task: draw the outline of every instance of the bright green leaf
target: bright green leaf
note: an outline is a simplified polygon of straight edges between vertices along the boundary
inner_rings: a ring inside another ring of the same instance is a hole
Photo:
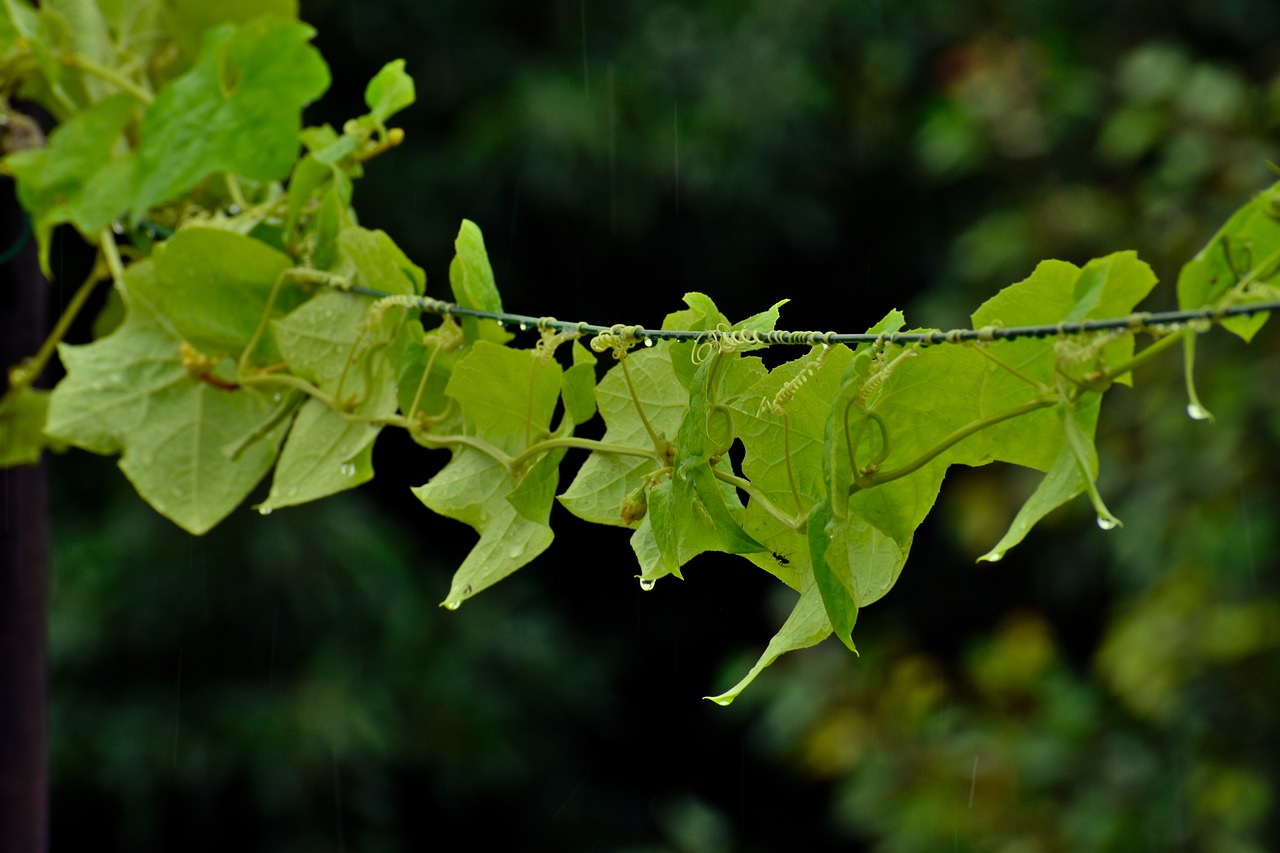
[[[154,250],[154,275],[140,275],[130,291],[150,303],[181,338],[205,354],[239,356],[259,326],[272,292],[284,271],[292,265],[288,256],[251,237],[218,228],[192,227],[181,230]],[[281,282],[272,310],[273,316],[283,315],[304,301],[307,296],[301,286],[287,278]],[[279,353],[269,328],[260,340],[254,355],[263,365],[279,361]]]
[[[44,433],[48,404],[49,392],[30,388],[15,389],[11,387],[0,399],[0,468],[38,463],[44,448],[48,443]]]
[[[762,671],[784,653],[814,646],[831,635],[832,627],[827,618],[821,595],[811,579],[806,585],[790,616],[771,640],[761,657],[744,678],[728,690],[716,696],[706,697],[720,705],[728,705],[749,686]]]
[[[52,393],[46,432],[52,437],[97,453],[122,453],[119,465],[140,494],[156,510],[193,534],[205,533],[241,503],[273,463],[288,420],[246,442],[269,419],[275,405],[268,394],[249,389],[226,390],[192,377],[182,363],[179,342],[136,299],[124,324],[106,338],[85,346],[60,346],[60,354],[68,374]],[[241,448],[233,464],[230,449]],[[225,362],[218,369],[228,373],[232,366]]]
[[[413,79],[404,72],[405,60],[396,59],[386,64],[370,81],[365,92],[365,101],[371,111],[370,115],[381,124],[396,113],[414,103],[416,95]]]
[[[150,208],[179,197],[207,176],[225,171],[262,181],[282,179],[290,170],[298,154],[302,107],[320,95],[329,85],[329,71],[317,51],[307,43],[315,31],[299,22],[260,18],[236,28],[226,24],[205,32],[203,47],[195,67],[159,92],[141,126],[138,168],[138,187],[131,204],[134,220],[141,220]]]
[[[98,232],[126,209],[135,162],[119,142],[136,104],[128,95],[116,95],[74,115],[50,134],[47,147],[20,151],[9,156],[5,161],[17,180],[19,199],[32,218],[38,242],[41,266],[46,276],[51,276],[48,260],[50,240],[54,226],[69,221],[89,240],[96,241]]]

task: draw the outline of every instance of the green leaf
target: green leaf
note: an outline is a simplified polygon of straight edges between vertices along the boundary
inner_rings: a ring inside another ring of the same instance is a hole
[[[48,407],[49,392],[30,388],[15,389],[11,387],[0,399],[0,468],[39,463],[44,447],[48,444],[44,434],[44,429]]]
[[[827,556],[836,546],[837,526],[832,516],[830,501],[824,499],[811,509],[808,524],[809,553],[813,577],[821,598],[829,626],[849,649],[856,651],[851,639],[851,633],[855,624],[858,610],[858,597],[852,586],[848,565],[832,565]]]
[[[193,377],[182,364],[179,342],[139,300],[132,300],[125,323],[106,338],[85,346],[61,346],[59,350],[68,375],[51,394],[46,432],[52,437],[97,453],[122,453],[119,465],[142,497],[158,511],[194,535],[205,533],[241,503],[274,462],[288,419],[247,442],[270,417],[275,405],[268,394],[249,389],[224,390]],[[227,376],[234,367],[227,361],[218,366],[218,373]],[[241,448],[234,463],[231,448]]]
[[[1050,512],[1083,492],[1085,488],[1085,479],[1071,448],[1064,442],[1054,463],[1016,515],[1008,531],[995,546],[977,560],[995,562],[1001,560],[1010,548],[1018,544],[1036,524]]]
[[[391,294],[421,295],[425,288],[425,272],[412,262],[385,232],[353,225],[340,230],[337,238],[340,251],[356,268],[356,283]]]
[[[620,507],[626,495],[641,485],[645,477],[661,467],[655,459],[639,456],[593,452],[583,464],[573,482],[559,498],[563,506],[579,518],[598,524],[627,526],[620,516]],[[637,397],[650,424],[659,435],[675,436],[688,403],[688,393],[677,383],[667,350],[673,346],[669,341],[629,353],[625,361],[635,387]],[[638,448],[652,448],[653,444],[628,390],[622,363],[611,368],[596,388],[596,398],[607,430],[601,440],[605,443]]]
[[[455,241],[455,256],[451,263],[449,271],[450,281],[454,301],[462,307],[491,312],[502,312],[502,303],[496,285],[481,231],[475,223],[464,219]],[[479,322],[476,318],[462,317],[462,326],[468,340],[482,339],[500,343],[510,340],[511,336],[494,321]]]
[[[684,295],[683,300],[690,308],[668,314],[664,319],[662,326],[663,330],[712,330],[728,325],[728,321],[715,305],[711,298],[699,292],[691,292]],[[689,342],[672,346],[669,350],[674,372],[682,385],[687,388],[693,383],[697,367],[693,358],[697,345]]]
[[[822,598],[811,578],[807,583],[789,617],[771,640],[764,653],[743,679],[728,690],[716,696],[705,697],[723,706],[728,705],[749,686],[762,671],[785,653],[814,646],[831,635],[832,627],[827,617]]]
[[[205,32],[223,24],[244,24],[265,15],[288,20],[296,20],[298,16],[298,0],[219,0],[215,3],[204,0],[170,0],[172,26],[175,40],[187,56],[194,57],[199,52]]]
[[[506,577],[531,561],[548,547],[554,537],[549,525],[531,520],[508,500],[515,483],[500,462],[487,455],[471,449],[455,451],[450,463],[426,485],[413,489],[413,493],[431,510],[469,525],[480,534],[480,539],[455,573],[443,606],[454,610],[466,599]]]
[[[560,392],[562,368],[555,362],[542,360],[527,350],[513,350],[485,341],[478,341],[453,369],[446,393],[458,402],[471,430],[507,453],[514,454],[524,450],[526,446],[546,438],[549,426]]]
[[[223,229],[188,226],[154,249],[154,275],[138,275],[130,291],[150,303],[176,334],[197,349],[211,355],[239,356],[257,329],[278,280],[291,265],[289,257],[258,240]],[[272,316],[285,314],[307,299],[302,287],[286,279],[280,286],[272,308]],[[253,355],[263,364],[275,363],[281,357],[270,330],[261,339]]]
[[[138,159],[138,187],[130,203],[135,223],[151,208],[181,196],[210,174],[228,172],[261,181],[279,180],[288,174],[297,156],[302,107],[320,95],[329,85],[329,71],[317,51],[306,43],[315,32],[311,27],[294,21],[260,18],[236,28],[225,24],[205,33],[203,48],[195,67],[162,90],[142,121]]]
[[[4,160],[17,181],[19,199],[31,217],[38,242],[41,267],[46,276],[52,277],[48,259],[52,229],[60,223],[72,223],[90,242],[95,242],[99,231],[126,208],[135,164],[118,143],[135,106],[133,98],[119,94],[74,115],[50,134],[47,147],[16,152]]]
[[[596,412],[596,377],[595,370],[596,358],[575,339],[572,349],[574,364],[564,372],[562,397],[566,413],[571,423],[578,425],[590,420]]]
[[[367,423],[354,423],[345,419],[329,405],[317,399],[309,399],[303,404],[290,430],[279,458],[270,493],[260,507],[267,512],[283,507],[305,503],[361,485],[373,478],[372,456],[373,444],[380,428]],[[391,414],[394,410],[394,391],[388,382],[377,403],[368,407],[368,414]]]
[[[521,478],[508,497],[509,502],[521,515],[530,520],[544,525],[548,524],[551,509],[559,481],[559,465],[568,449],[559,448],[540,456],[537,460]]]
[[[268,512],[280,507],[304,503],[360,485],[373,477],[371,458],[373,444],[382,426],[352,418],[381,418],[393,414],[397,408],[396,365],[391,357],[395,320],[384,315],[382,328],[370,328],[370,298],[339,291],[326,291],[273,324],[280,349],[292,373],[316,384],[335,399],[342,411],[318,399],[307,400],[299,412],[283,448],[268,498],[260,507]],[[396,307],[387,312],[403,314],[405,309]]]
[[[2,0],[6,26],[0,34],[8,43],[2,45],[9,65],[25,66],[25,53],[34,58],[39,73],[27,75],[18,91],[21,99],[35,102],[46,108],[58,121],[65,121],[90,103],[81,74],[59,60],[61,56],[70,46],[71,35],[66,19],[51,9],[35,9],[28,0]]]
[[[365,101],[370,109],[370,114],[380,125],[393,115],[414,103],[416,97],[414,83],[411,77],[404,72],[405,60],[397,59],[386,64],[370,81],[365,92]]]
[[[454,576],[444,607],[455,609],[462,601],[527,564],[550,544],[554,535],[547,523],[558,482],[559,448],[541,457],[525,472],[510,472],[502,461],[471,446],[455,447],[451,460],[442,471],[414,492],[429,509],[473,526],[481,538]],[[464,415],[467,435],[492,445],[503,454],[514,455],[545,438],[560,393],[561,369],[557,363],[536,357],[531,351],[510,349],[485,341],[476,342],[454,368],[445,392],[457,402]]]
[[[1276,298],[1275,278],[1280,269],[1280,183],[1276,183],[1235,212],[1200,252],[1181,269],[1177,284],[1179,308],[1188,310]],[[1250,340],[1267,320],[1267,313],[1223,320],[1223,326],[1246,341]]]
[[[456,254],[450,268],[450,282],[455,302],[463,307],[494,312],[502,312],[502,302],[497,290],[481,231],[475,223],[464,219],[455,241]]]
[[[66,33],[65,47],[90,60],[100,67],[112,67],[115,63],[115,53],[107,27],[98,3],[93,0],[41,0],[41,11],[45,16],[55,18]],[[84,88],[87,102],[98,102],[116,89],[107,82],[86,74],[81,77],[80,83]]]

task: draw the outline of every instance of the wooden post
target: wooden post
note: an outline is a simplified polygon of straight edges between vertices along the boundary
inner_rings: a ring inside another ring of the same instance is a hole
[[[0,853],[41,853],[48,849],[48,557],[48,488],[45,464],[0,469]],[[29,238],[21,252],[0,267],[0,388],[7,387],[7,368],[37,352],[46,330],[48,288],[40,272],[33,238]],[[14,244],[24,232],[24,221],[9,181],[0,201],[0,252]]]

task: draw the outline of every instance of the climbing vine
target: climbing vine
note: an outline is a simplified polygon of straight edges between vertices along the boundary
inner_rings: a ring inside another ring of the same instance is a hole
[[[413,493],[427,509],[470,525],[480,535],[442,601],[450,610],[535,559],[553,540],[549,516],[555,500],[583,521],[627,528],[644,590],[709,550],[740,555],[797,592],[795,607],[752,670],[713,700],[727,705],[776,657],[835,635],[852,651],[855,617],[894,586],[948,467],[1002,461],[1042,471],[1044,478],[982,560],[1000,560],[1047,513],[1084,492],[1104,529],[1119,526],[1096,486],[1095,430],[1103,394],[1165,349],[1183,349],[1191,417],[1209,418],[1192,384],[1195,338],[1216,324],[1248,341],[1280,303],[1280,184],[1243,205],[1178,276],[1178,312],[1134,314],[1157,280],[1133,252],[1117,252],[1082,266],[1049,260],[978,307],[967,330],[909,329],[897,310],[859,334],[780,331],[780,303],[735,323],[705,294],[693,293],[657,327],[593,325],[505,313],[478,226],[463,220],[450,269],[447,301],[386,233],[361,227],[351,205],[352,185],[371,161],[402,143],[405,134],[386,123],[416,98],[402,60],[383,67],[365,89],[367,112],[341,127],[302,127],[301,109],[328,88],[328,70],[288,3],[267,2],[218,14],[146,0],[124,4],[9,1],[0,12],[0,80],[8,173],[31,220],[46,274],[53,228],[70,224],[96,248],[97,260],[39,353],[12,368],[0,409],[0,464],[29,464],[48,447],[72,446],[120,457],[120,468],[151,507],[195,535],[211,530],[270,476],[263,515],[355,487],[373,478],[372,447],[382,429],[402,429],[425,449],[449,451],[448,464]],[[103,281],[112,285],[97,340],[84,346],[61,343],[71,322]],[[55,354],[67,373],[50,393],[32,385]],[[799,347],[800,356],[770,368],[757,353],[769,346]],[[57,121],[46,140],[22,104],[35,102]],[[575,434],[598,415],[606,427],[600,440]],[[577,466],[563,489],[559,480],[567,457]]]

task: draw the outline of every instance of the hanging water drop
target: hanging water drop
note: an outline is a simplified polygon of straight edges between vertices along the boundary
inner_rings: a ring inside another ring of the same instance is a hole
[[[1187,415],[1191,418],[1197,420],[1212,420],[1212,416],[1210,412],[1198,403],[1189,403],[1186,408]]]
[[[234,216],[238,215],[241,211],[240,207],[236,204],[228,205],[227,211],[229,215]]]
[[[645,338],[643,345],[646,347],[650,347],[654,346],[654,340],[651,338]]]
[[[639,584],[642,591],[649,591],[653,590],[656,584],[656,580],[641,577],[639,581]]]
[[[350,462],[345,462],[340,467],[340,471],[343,476],[350,477],[354,477],[356,473],[356,466]]]
[[[271,515],[272,508],[267,506],[259,506],[258,509],[258,513],[263,516]]]
[[[529,327],[526,323],[520,322],[518,325],[518,329],[523,332],[528,331]]]
[[[719,697],[711,699],[716,704],[720,706],[729,706],[732,700],[727,698],[720,698]]]
[[[442,605],[447,609],[453,611],[458,609],[461,605],[461,600],[448,600]]]
[[[1104,530],[1110,530],[1116,528],[1118,524],[1116,520],[1102,516],[1098,516],[1097,521],[1098,527]]]
[[[282,398],[282,394],[278,392],[273,395],[273,401],[277,403],[281,402]]]
[[[980,558],[983,560],[990,562],[999,562],[1004,556],[1004,551],[993,551]]]

